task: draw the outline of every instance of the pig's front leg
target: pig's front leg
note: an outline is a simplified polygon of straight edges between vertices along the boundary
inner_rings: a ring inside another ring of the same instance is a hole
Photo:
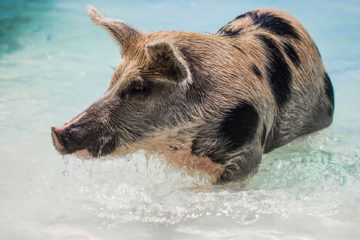
[[[225,157],[229,159],[224,163],[224,170],[220,176],[214,184],[222,184],[233,181],[238,180],[244,180],[248,177],[254,174],[257,170],[262,158],[262,152],[261,145],[249,145],[244,147],[233,153],[229,154]]]

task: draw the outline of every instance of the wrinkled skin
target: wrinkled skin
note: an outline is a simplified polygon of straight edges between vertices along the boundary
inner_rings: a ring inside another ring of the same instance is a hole
[[[129,146],[144,138],[153,136],[154,131],[161,131],[165,127],[172,128],[178,126],[177,114],[182,106],[176,105],[176,109],[172,106],[175,98],[178,102],[180,97],[176,90],[176,83],[157,80],[156,76],[152,76],[147,69],[143,69],[125,78],[131,78],[131,80],[125,79],[121,76],[127,63],[124,60],[114,75],[111,84],[102,97],[88,108],[76,118],[64,127],[52,129],[54,136],[61,145],[63,153],[70,154],[82,150],[88,151],[87,156],[94,158],[104,156],[114,152],[118,146]],[[183,115],[182,118],[187,117]]]

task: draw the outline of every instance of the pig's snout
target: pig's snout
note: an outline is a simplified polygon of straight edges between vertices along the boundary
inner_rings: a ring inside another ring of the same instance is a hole
[[[56,127],[52,127],[51,130],[51,134],[54,146],[59,153],[63,155],[68,154],[70,154],[78,150],[81,150],[83,144],[81,143],[84,143],[85,137],[82,133],[85,129],[78,125],[83,121],[80,120],[84,117],[85,113],[86,112],[84,112],[69,122],[58,128]]]
[[[77,151],[82,150],[89,144],[88,141],[86,134],[87,135],[84,128],[79,128],[78,126],[74,126],[70,125],[71,126],[57,128],[52,126],[51,130],[51,134],[54,146],[59,153],[63,155],[75,153]]]
[[[64,146],[65,145],[63,141],[62,143],[61,132],[61,130],[59,128],[51,127],[51,134],[54,146],[59,153],[63,155],[67,153]]]
[[[66,124],[60,127],[51,127],[51,134],[54,146],[59,153],[63,155],[70,154],[74,154],[79,157],[85,159],[95,158],[107,155],[114,151],[117,146],[117,142],[106,129],[105,125],[99,122],[94,114],[87,114],[84,112]]]

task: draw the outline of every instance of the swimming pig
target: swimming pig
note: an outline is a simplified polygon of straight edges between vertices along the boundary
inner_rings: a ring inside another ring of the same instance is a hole
[[[93,7],[88,6],[89,16],[93,22],[107,30],[121,48],[122,62],[115,70],[108,88],[102,97],[80,114],[62,127],[52,129],[52,137],[55,148],[62,154],[74,154],[83,158],[94,158],[124,155],[142,149],[148,154],[155,154],[162,157],[171,163],[188,170],[206,174],[213,183],[223,183],[235,180],[241,180],[255,172],[264,154],[291,141],[297,137],[317,131],[331,125],[334,108],[334,97],[332,85],[323,65],[318,49],[306,30],[296,19],[284,12],[271,9],[259,9],[240,15],[219,30],[216,34],[205,35],[191,32],[173,31],[163,31],[143,34],[120,21],[106,18]]]

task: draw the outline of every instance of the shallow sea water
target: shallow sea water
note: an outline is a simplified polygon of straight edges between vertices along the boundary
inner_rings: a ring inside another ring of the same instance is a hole
[[[240,183],[211,187],[201,178],[188,176],[180,171],[169,168],[155,158],[147,162],[141,152],[129,159],[120,158],[109,160],[85,161],[71,157],[64,159],[53,149],[50,134],[50,126],[58,126],[69,120],[97,99],[107,87],[113,67],[121,62],[118,48],[103,30],[93,25],[88,18],[84,1],[2,1],[0,3],[0,239],[217,239],[359,239],[360,230],[360,3],[356,1],[303,1],[298,3],[287,1],[139,1],[135,2],[105,1],[88,1],[110,17],[122,19],[138,28],[149,31],[164,30],[181,30],[212,33],[241,13],[255,8],[266,7],[278,8],[287,11],[300,20],[318,45],[335,90],[336,109],[334,123],[330,128],[296,141],[265,156],[258,173],[244,185]]]

